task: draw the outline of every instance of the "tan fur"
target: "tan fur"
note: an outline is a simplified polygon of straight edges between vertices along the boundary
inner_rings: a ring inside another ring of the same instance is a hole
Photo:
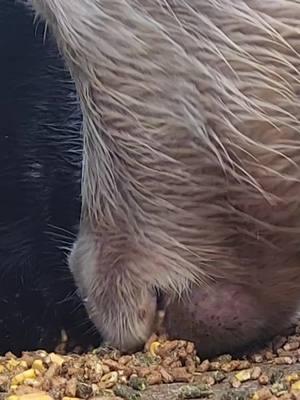
[[[154,290],[158,288],[172,295],[183,293],[193,282],[193,291],[218,281],[245,285],[263,307],[257,318],[262,322],[255,333],[259,336],[266,325],[272,333],[285,322],[274,324],[276,307],[290,321],[299,303],[300,269],[300,83],[300,2],[287,0],[32,0],[32,4],[47,21],[55,36],[76,82],[84,114],[84,137],[83,208],[81,229],[70,258],[70,265],[96,325],[107,340],[123,349],[134,348],[147,338],[151,330],[156,308]]]

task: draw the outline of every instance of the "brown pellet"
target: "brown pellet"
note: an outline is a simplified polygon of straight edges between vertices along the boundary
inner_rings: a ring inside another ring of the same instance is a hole
[[[146,376],[146,381],[148,385],[154,385],[162,383],[163,380],[162,377],[161,373],[157,371],[152,371],[151,373]]]
[[[268,384],[270,380],[268,375],[264,373],[263,373],[259,376],[258,380],[261,385],[266,385]]]
[[[296,361],[291,357],[278,357],[274,358],[274,363],[278,365],[286,365],[284,364],[290,365],[294,363]]]
[[[184,382],[188,383],[191,382],[193,377],[192,374],[188,373],[186,369],[182,367],[180,368],[169,369],[168,371],[172,376],[174,380],[174,382]]]
[[[163,382],[166,383],[173,383],[174,381],[174,379],[172,375],[168,372],[167,372],[165,368],[161,367],[159,367],[158,370],[161,375],[162,379]]]
[[[262,388],[255,392],[252,398],[252,400],[267,400],[271,398],[272,396],[272,395],[271,391],[267,388]]]
[[[238,369],[240,364],[240,361],[236,360],[232,360],[232,361],[225,363],[221,365],[221,370],[225,372],[229,372],[234,371]]]
[[[210,366],[210,362],[209,360],[205,360],[197,367],[197,371],[200,372],[205,372],[209,370]]]
[[[257,380],[261,375],[262,373],[262,371],[260,367],[256,366],[257,367],[253,367],[251,371],[251,379]]]
[[[220,370],[221,366],[221,363],[217,361],[213,362],[210,362],[209,366],[209,370],[213,371],[216,370]]]
[[[75,397],[76,393],[77,385],[77,379],[74,377],[73,377],[67,381],[65,391],[65,395],[69,397]]]
[[[300,343],[296,341],[294,342],[290,342],[286,343],[283,347],[284,350],[287,351],[295,350],[299,348],[300,344]]]
[[[240,387],[242,383],[237,379],[237,378],[233,377],[230,379],[230,383],[232,387],[236,389]]]

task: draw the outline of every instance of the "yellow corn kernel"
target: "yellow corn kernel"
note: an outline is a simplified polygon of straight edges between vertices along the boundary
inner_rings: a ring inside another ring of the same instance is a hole
[[[51,361],[52,362],[60,366],[62,365],[65,360],[64,359],[64,358],[54,353],[50,353],[49,356],[49,357]]]
[[[81,400],[79,398],[75,397],[63,397],[62,400]]]
[[[39,359],[37,359],[33,361],[32,367],[35,371],[44,372],[45,370],[45,368],[43,364],[43,361]]]
[[[152,356],[156,356],[157,355],[157,351],[160,346],[160,343],[157,341],[153,341],[155,342],[152,342],[150,346],[149,351]]]
[[[289,375],[285,378],[288,382],[294,382],[299,380],[300,376],[298,373],[293,373]]]
[[[26,361],[25,360],[21,360],[19,363],[19,366],[24,367],[22,368],[27,369],[28,367],[28,365]]]
[[[14,359],[9,359],[11,360],[8,360],[6,364],[6,368],[11,371],[17,367],[17,365],[18,367],[20,362]]]
[[[12,382],[11,380],[12,385],[17,385],[22,383],[27,379],[32,379],[36,378],[36,374],[34,370],[35,369],[29,369],[25,371],[21,373],[20,373],[13,377]]]
[[[300,391],[300,380],[299,380],[295,382],[291,385],[291,390],[294,391],[298,391],[296,392]]]
[[[12,395],[7,398],[7,400],[53,400],[53,398],[45,393],[46,392],[35,392],[37,393],[33,393],[21,395]]]
[[[249,369],[245,369],[247,370],[243,370],[235,374],[235,378],[240,382],[244,382],[247,381],[251,379],[251,370]]]

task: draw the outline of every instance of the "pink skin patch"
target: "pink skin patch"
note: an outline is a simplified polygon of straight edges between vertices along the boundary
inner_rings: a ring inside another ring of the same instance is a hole
[[[254,342],[263,338],[267,332],[266,329],[270,321],[270,311],[262,305],[251,291],[243,286],[228,284],[216,284],[208,288],[201,287],[193,287],[189,295],[177,302],[173,302],[167,307],[165,320],[167,332],[173,337],[194,341],[200,354],[207,356],[219,354],[223,352],[230,352],[238,351],[244,347]]]

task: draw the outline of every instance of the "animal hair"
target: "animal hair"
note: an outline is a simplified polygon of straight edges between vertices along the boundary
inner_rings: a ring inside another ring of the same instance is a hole
[[[33,6],[47,21],[69,66],[80,96],[84,119],[84,158],[81,229],[70,259],[70,264],[79,286],[88,299],[94,320],[106,339],[122,348],[147,338],[151,323],[137,317],[140,304],[151,301],[151,294],[157,288],[173,296],[182,295],[194,284],[198,287],[220,281],[248,285],[268,310],[278,306],[292,316],[299,303],[300,270],[299,265],[300,246],[300,146],[299,99],[300,2],[287,0],[32,0]],[[263,318],[269,319],[272,312],[266,311]]]

